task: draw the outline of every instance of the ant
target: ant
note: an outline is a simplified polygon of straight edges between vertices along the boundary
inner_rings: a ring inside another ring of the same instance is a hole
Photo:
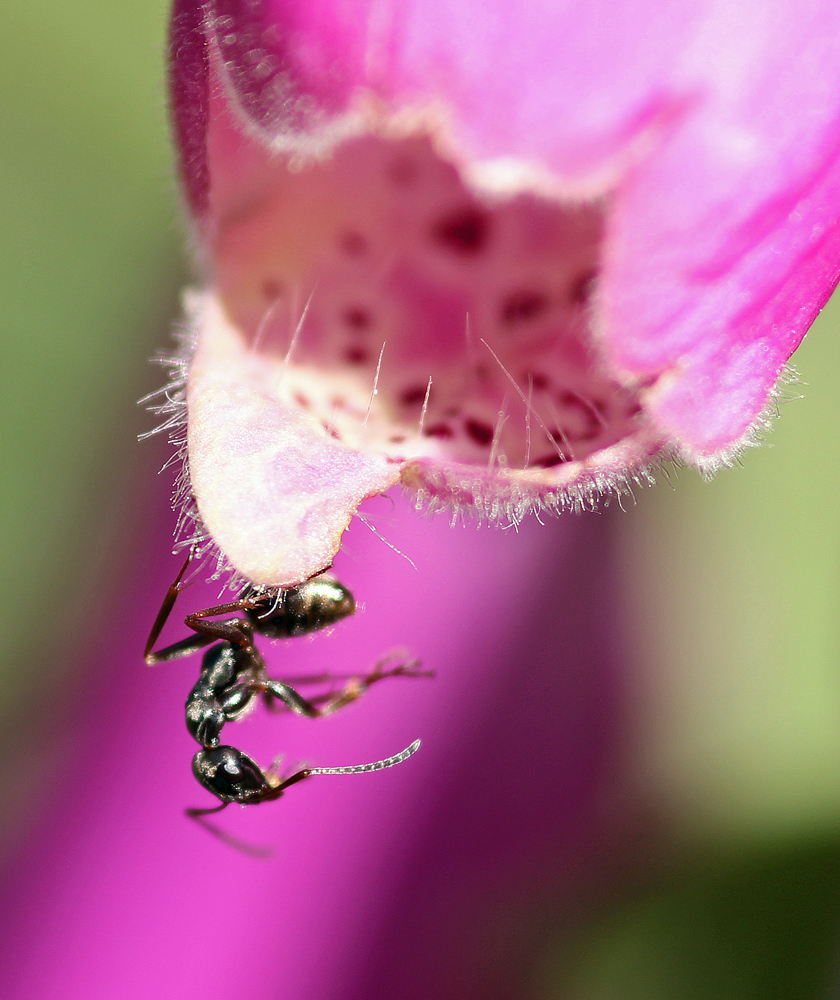
[[[225,808],[229,803],[254,804],[279,798],[286,788],[314,774],[358,773],[390,767],[416,752],[419,741],[392,758],[348,768],[306,768],[281,781],[273,769],[263,771],[250,757],[233,747],[220,745],[220,733],[226,722],[240,719],[250,708],[259,694],[270,709],[278,702],[298,715],[314,718],[329,715],[360,697],[373,683],[391,676],[434,676],[432,671],[419,671],[417,662],[401,663],[385,671],[383,659],[370,674],[354,677],[338,692],[307,699],[287,683],[269,676],[264,660],[254,644],[254,632],[270,638],[295,637],[325,628],[356,612],[353,594],[340,582],[324,573],[285,591],[259,591],[248,585],[237,600],[208,608],[186,616],[185,623],[195,634],[154,652],[153,648],[185,584],[181,582],[191,559],[191,552],[165,597],[149,635],[144,654],[147,663],[151,665],[186,656],[206,646],[199,678],[186,701],[186,728],[202,747],[193,760],[193,771],[199,783],[223,801],[220,807],[186,810],[192,818]],[[328,674],[299,679],[298,683],[316,683],[332,679]],[[240,611],[243,616],[216,622],[207,619]]]

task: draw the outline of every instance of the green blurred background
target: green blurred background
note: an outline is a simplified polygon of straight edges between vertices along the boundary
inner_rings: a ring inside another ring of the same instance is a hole
[[[5,466],[0,493],[0,555],[4,616],[9,626],[1,655],[0,750],[5,756],[6,801],[15,805],[0,811],[0,849],[13,842],[51,769],[50,723],[80,688],[100,616],[109,614],[109,589],[119,585],[118,570],[128,551],[126,511],[137,507],[134,493],[156,491],[151,449],[140,449],[135,437],[151,423],[133,401],[162,383],[147,359],[168,341],[168,330],[186,274],[181,249],[181,223],[168,143],[162,57],[168,12],[166,0],[119,5],[100,0],[49,0],[37,5],[13,5],[5,11],[0,64],[0,299],[3,311],[0,416]]]
[[[726,999],[824,997],[837,993],[840,932],[840,490],[840,337],[840,303],[827,308],[795,358],[802,382],[787,391],[768,441],[708,484],[686,469],[644,492],[620,519],[631,669],[628,681],[637,786],[664,830],[657,863],[630,884],[610,888],[573,941],[561,934],[534,975],[534,996],[592,1000],[681,997]],[[0,826],[0,846],[8,852],[49,777],[49,723],[91,669],[83,654],[98,625],[88,608],[107,614],[108,593],[130,548],[125,513],[141,494],[157,495],[169,485],[154,479],[155,452],[135,442],[150,420],[133,402],[162,382],[146,359],[166,345],[179,289],[187,279],[180,217],[168,143],[162,72],[167,3],[115,4],[103,0],[51,1],[4,12],[0,189],[3,356],[0,405],[5,461],[0,507],[3,608],[8,627],[3,648],[0,752],[5,753],[6,808]]]

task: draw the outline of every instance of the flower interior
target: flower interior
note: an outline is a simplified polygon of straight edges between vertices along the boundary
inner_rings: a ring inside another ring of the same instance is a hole
[[[399,466],[401,482],[427,507],[473,508],[495,520],[518,520],[529,508],[579,504],[596,490],[621,489],[628,471],[638,473],[662,444],[644,420],[639,385],[623,384],[602,365],[593,331],[607,202],[571,203],[526,191],[500,196],[470,189],[455,164],[440,154],[427,133],[396,138],[368,135],[344,140],[328,158],[275,164],[267,193],[221,218],[214,253],[217,292],[228,321],[262,363],[263,385],[281,407],[305,412],[324,435],[358,451],[380,454]]]

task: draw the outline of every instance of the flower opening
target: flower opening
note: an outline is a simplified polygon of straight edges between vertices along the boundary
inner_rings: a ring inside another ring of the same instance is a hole
[[[424,506],[516,525],[528,511],[586,506],[643,478],[664,454],[708,468],[725,461],[754,434],[784,364],[836,280],[839,236],[828,196],[840,183],[837,152],[825,130],[834,108],[780,62],[781,32],[751,24],[756,70],[735,80],[716,67],[732,28],[730,15],[703,4],[666,16],[629,2],[609,25],[578,8],[547,14],[549,43],[536,32],[530,3],[518,13],[499,3],[468,33],[457,2],[366,8],[349,20],[341,4],[222,0],[203,5],[178,0],[173,21],[173,103],[184,181],[208,278],[206,291],[193,296],[187,402],[188,519],[200,525],[189,541],[219,547],[224,560],[252,582],[272,587],[293,584],[328,566],[359,503],[399,482]],[[798,132],[795,156],[778,132],[793,94],[817,110]],[[825,45],[814,63],[830,64]],[[743,1],[745,24],[755,12]]]

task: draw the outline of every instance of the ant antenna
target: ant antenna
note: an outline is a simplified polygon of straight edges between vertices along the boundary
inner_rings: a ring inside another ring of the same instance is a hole
[[[390,767],[403,762],[415,753],[422,744],[419,738],[403,751],[391,757],[367,764],[343,767],[311,768],[306,768],[307,775],[328,774],[352,774],[376,771]]]

